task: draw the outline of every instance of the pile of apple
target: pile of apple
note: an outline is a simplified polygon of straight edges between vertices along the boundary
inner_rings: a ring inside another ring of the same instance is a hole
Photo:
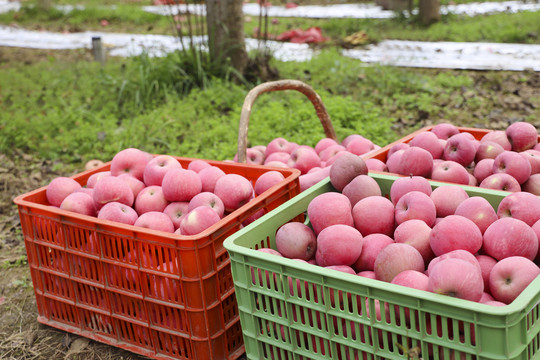
[[[496,209],[482,196],[469,196],[461,186],[449,184],[432,189],[428,180],[422,176],[398,177],[391,185],[389,198],[383,196],[376,180],[367,175],[367,166],[361,157],[349,153],[340,157],[331,165],[330,180],[336,191],[322,194],[312,199],[307,208],[310,226],[300,222],[291,222],[280,226],[275,235],[276,249],[259,249],[262,251],[357,275],[431,292],[496,306],[510,304],[539,274],[540,198],[528,192],[515,192],[503,198]]]
[[[192,160],[185,169],[174,157],[167,155],[155,156],[135,148],[127,148],[117,153],[112,159],[109,171],[96,172],[89,177],[85,186],[68,177],[56,177],[49,184],[46,190],[46,196],[50,205],[66,210],[103,219],[150,229],[183,235],[196,235],[219,221],[223,217],[239,208],[274,185],[284,181],[284,175],[277,171],[269,171],[261,175],[254,184],[243,176],[236,174],[227,174],[218,167],[200,159]]]
[[[532,124],[524,122],[517,122],[508,126],[506,130],[499,130],[488,132],[479,141],[469,132],[460,132],[456,126],[446,123],[437,124],[429,131],[419,133],[407,143],[399,143],[391,147],[387,154],[386,167],[385,171],[405,175],[423,176],[435,180],[513,192],[524,191],[540,196],[540,147],[537,130]]]
[[[337,158],[346,153],[351,153],[357,155],[365,155],[381,148],[370,140],[358,134],[352,134],[344,138],[340,143],[330,138],[326,138],[320,139],[314,147],[306,145],[301,145],[287,140],[281,137],[275,138],[266,145],[258,145],[246,149],[246,160],[248,164],[262,165],[282,168],[286,167],[299,169],[303,175],[299,177],[301,192],[329,176],[330,167]],[[377,159],[370,159],[365,161],[369,169],[382,171],[385,164],[381,161]],[[235,155],[234,161],[237,161],[239,155]]]

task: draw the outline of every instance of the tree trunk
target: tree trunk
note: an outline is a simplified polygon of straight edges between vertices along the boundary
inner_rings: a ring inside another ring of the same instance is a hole
[[[211,60],[218,63],[223,63],[229,61],[234,68],[242,74],[246,67],[248,59],[245,43],[244,32],[243,5],[244,0],[206,0],[207,18],[208,43]]]
[[[429,25],[440,20],[440,0],[419,0],[419,16],[421,23],[425,25]]]

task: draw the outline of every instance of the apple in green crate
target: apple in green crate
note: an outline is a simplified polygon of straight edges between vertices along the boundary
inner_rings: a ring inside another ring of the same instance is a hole
[[[477,162],[473,170],[473,175],[477,180],[477,181],[480,185],[484,179],[493,174],[493,169],[494,159],[487,158],[481,160]]]
[[[351,153],[345,153],[335,160],[331,166],[329,175],[331,183],[337,191],[342,192],[345,186],[349,184],[353,179],[360,175],[367,175],[368,169],[365,161],[361,157]]]
[[[137,196],[134,203],[134,207],[139,215],[151,211],[156,211],[163,212],[169,203],[170,202],[166,200],[161,186],[155,185],[150,185],[142,189]]]
[[[540,196],[540,173],[536,174],[534,174],[530,176],[528,180],[522,185],[522,191],[531,193],[532,194],[538,196]]]
[[[519,256],[534,260],[538,252],[538,239],[534,230],[526,223],[518,219],[510,217],[503,217],[492,223],[485,231],[483,239],[483,251],[497,260],[501,260],[511,256]]]
[[[431,197],[420,191],[410,191],[399,198],[399,199],[395,206],[395,223],[398,225],[408,220],[417,219],[424,221],[430,228],[435,222],[437,213],[435,205]]]
[[[497,210],[497,214],[499,218],[510,217],[521,220],[531,226],[540,219],[540,198],[532,194],[524,192],[515,192],[503,198],[499,204]]]
[[[435,163],[433,166],[431,175],[431,179],[439,181],[450,182],[463,185],[467,185],[470,182],[468,170],[462,165],[454,161],[450,160],[445,160]]]
[[[432,191],[431,185],[427,179],[423,177],[417,176],[413,176],[409,177],[400,177],[395,180],[392,184],[390,190],[390,198],[394,205],[398,202],[401,197],[405,194],[412,191],[419,191],[424,193],[429,196],[431,195]]]
[[[118,202],[109,202],[102,207],[99,211],[97,215],[98,219],[108,220],[130,225],[134,225],[138,217],[137,212],[131,207],[125,204]]]
[[[357,272],[372,271],[374,270],[374,264],[377,256],[382,249],[388,245],[395,242],[391,237],[387,235],[374,233],[369,235],[364,236],[362,250],[360,255],[356,261],[353,265],[353,267]]]
[[[382,196],[368,196],[358,201],[352,209],[352,216],[354,221],[354,225],[364,236],[375,233],[384,234],[390,236],[392,236],[396,222],[395,211],[394,206],[390,200]]]
[[[428,264],[425,272],[428,276],[433,268],[437,263],[441,261],[449,258],[465,260],[475,266],[480,273],[482,270],[481,266],[477,258],[470,252],[466,250],[460,249],[456,249],[458,250],[453,250],[443,254],[432,259]]]
[[[473,196],[466,199],[458,205],[455,211],[454,215],[457,215],[465,217],[472,221],[476,224],[483,235],[485,231],[492,223],[498,219],[497,213],[493,207],[485,198],[478,196]]]
[[[317,238],[312,229],[303,223],[297,222],[291,222],[281,226],[277,231],[275,237],[276,247],[278,252],[288,258],[299,259],[306,261],[314,257],[317,247]]]
[[[59,207],[64,199],[70,194],[76,190],[80,189],[82,186],[78,182],[71,178],[67,177],[55,177],[49,184],[47,188],[46,193],[47,200],[50,204],[54,206]]]
[[[181,169],[182,167],[180,163],[173,157],[169,155],[157,155],[148,162],[144,169],[143,174],[143,181],[146,186],[156,185],[161,187],[163,178],[168,171],[172,169]]]
[[[521,187],[519,183],[515,178],[510,175],[506,173],[496,173],[498,174],[493,174],[486,177],[479,185],[479,187],[484,188],[490,189],[499,190],[510,192],[516,192],[521,191]]]
[[[490,273],[489,283],[492,296],[498,301],[508,304],[512,302],[540,273],[540,268],[532,261],[524,257],[516,256],[511,256],[497,262],[493,267]]]
[[[316,236],[326,227],[337,224],[342,224],[350,226],[354,225],[352,213],[352,208],[349,199],[343,194],[335,192],[328,192],[317,196],[310,202],[307,209],[307,213]]]
[[[481,254],[474,255],[480,266],[482,276],[484,283],[484,289],[485,291],[489,291],[489,279],[491,271],[494,266],[497,262],[498,261],[489,255]],[[494,300],[493,297],[492,300]]]
[[[523,156],[520,153],[512,151],[505,151],[500,154],[494,159],[493,170],[493,174],[501,173],[505,173],[512,176],[519,184],[523,184],[531,175],[531,165],[529,161]]]
[[[465,190],[461,187],[454,185],[448,185],[446,186],[440,186],[433,190],[430,196],[434,203],[436,208],[437,217],[443,217],[454,214],[456,210],[460,203],[470,197]]]
[[[432,230],[424,221],[417,219],[411,219],[399,224],[395,229],[393,236],[394,241],[398,243],[405,243],[411,245],[419,251],[423,258],[426,264],[435,257],[430,244],[430,234]]]
[[[528,160],[531,165],[531,175],[535,174],[540,173],[540,151],[532,149],[530,149],[520,153],[523,156]]]
[[[423,258],[419,251],[411,245],[403,243],[392,243],[382,249],[377,256],[374,265],[374,270],[377,279],[387,282],[391,282],[393,278],[401,272],[407,270],[415,270],[420,272],[424,272],[425,266]]]
[[[482,248],[483,238],[479,228],[474,222],[464,217],[456,215],[449,215],[438,222],[432,229],[430,233],[430,245],[435,255],[439,256],[448,252],[459,249],[469,251],[472,255]]]
[[[343,188],[342,193],[344,195],[348,198],[353,209],[357,202],[369,196],[381,196],[381,190],[377,182],[371,177],[367,175],[359,175],[354,178]]]
[[[315,256],[317,264],[324,267],[332,265],[344,265],[351,266],[357,260],[361,253],[362,249],[363,239],[362,235],[357,229],[352,226],[341,224],[336,224],[325,227],[317,236],[317,246]]]
[[[476,302],[479,301],[482,296],[484,289],[482,274],[478,267],[465,260],[456,258],[447,258],[440,261],[429,271],[428,290],[435,293],[447,295]]]

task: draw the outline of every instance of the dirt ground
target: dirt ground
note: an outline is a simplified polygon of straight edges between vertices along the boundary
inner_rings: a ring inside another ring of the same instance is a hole
[[[49,159],[44,159],[14,151],[14,154],[0,154],[0,269],[1,273],[0,280],[0,360],[96,359],[105,360],[140,360],[144,357],[45,326],[38,323],[36,305],[17,209],[12,201],[16,196],[41,187],[57,176],[69,176],[82,171],[83,165],[66,167]],[[496,83],[489,84],[490,79],[482,71],[474,73],[477,91],[469,95],[490,98],[500,103],[498,109],[487,117],[485,122],[478,124],[477,118],[472,116],[469,122],[464,121],[456,125],[473,127],[477,125],[495,129],[505,128],[509,123],[532,112],[538,114],[540,107],[540,73],[517,73],[505,72],[498,75],[499,79]],[[13,58],[9,59],[4,52],[4,65],[17,58],[27,55],[35,61],[39,58],[49,56],[49,51],[18,50],[10,53]],[[398,120],[394,126],[404,129],[416,124],[404,123]],[[428,125],[430,120],[420,120],[422,125]],[[540,116],[534,125],[540,127]],[[86,58],[87,54],[82,52],[77,55]]]

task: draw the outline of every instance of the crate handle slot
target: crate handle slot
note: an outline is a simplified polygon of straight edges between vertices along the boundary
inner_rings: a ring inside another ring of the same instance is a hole
[[[286,79],[262,83],[250,90],[244,101],[240,118],[238,141],[238,163],[246,163],[247,140],[249,119],[253,105],[258,96],[264,93],[269,92],[287,90],[296,90],[307,96],[313,105],[323,127],[326,137],[331,138],[337,141],[337,137],[329,116],[320,96],[316,93],[312,87],[301,81],[297,80]]]

